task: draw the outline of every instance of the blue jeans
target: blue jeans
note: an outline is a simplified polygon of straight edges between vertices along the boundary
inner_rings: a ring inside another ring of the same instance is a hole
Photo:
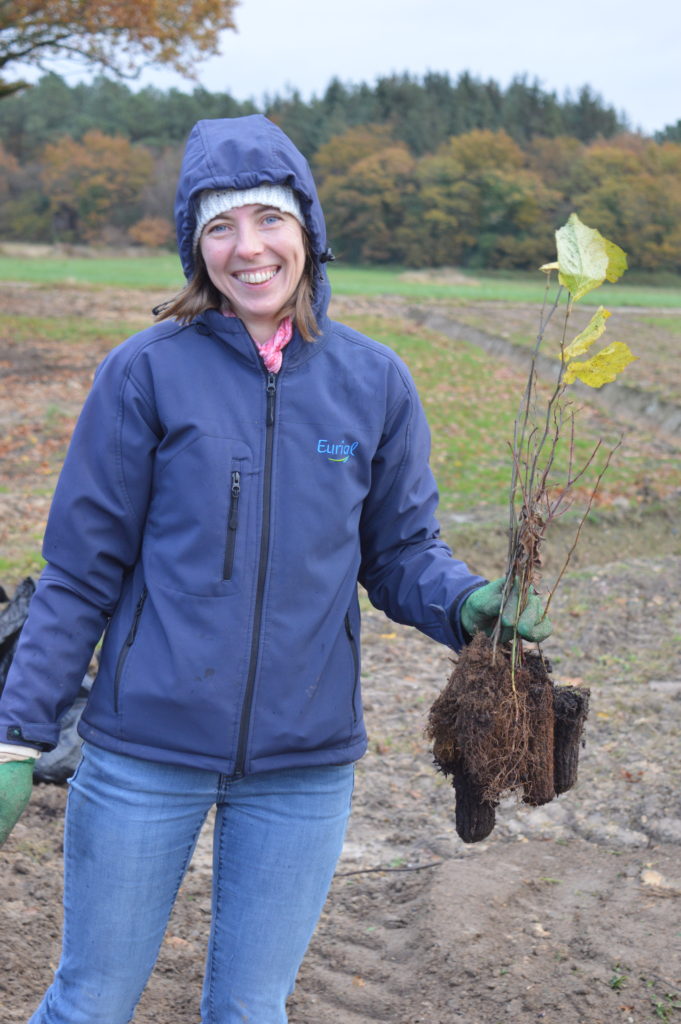
[[[320,914],[342,846],[353,786],[353,765],[274,771],[232,780],[216,772],[139,760],[85,744],[82,760],[71,782],[65,829],[65,914],[62,958],[54,980],[29,1024],[125,1024],[130,1021],[157,956],[173,905],[208,810],[217,803],[214,842],[212,920],[201,1006],[201,1024],[286,1024],[285,1002]]]

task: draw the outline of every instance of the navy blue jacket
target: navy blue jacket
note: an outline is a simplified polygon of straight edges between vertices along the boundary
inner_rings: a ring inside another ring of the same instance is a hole
[[[279,374],[268,374],[242,322],[212,309],[188,325],[165,321],[125,341],[100,366],[75,431],[56,490],[44,541],[46,562],[0,704],[0,741],[50,747],[57,742],[59,717],[73,702],[97,641],[104,632],[99,671],[79,727],[83,738],[108,749],[158,761],[193,765],[234,775],[291,766],[349,763],[366,749],[360,690],[358,579],[377,608],[457,649],[463,643],[456,607],[480,583],[440,539],[435,514],[438,493],[428,465],[429,439],[427,424],[409,372],[393,351],[326,317],[325,225],[307,164],[283,133],[261,116],[198,123],[189,140],[176,207],[180,252],[186,272],[191,273],[195,194],[207,187],[249,187],[265,181],[290,184],[301,199],[315,254],[315,308],[322,333],[309,344],[294,331]]]

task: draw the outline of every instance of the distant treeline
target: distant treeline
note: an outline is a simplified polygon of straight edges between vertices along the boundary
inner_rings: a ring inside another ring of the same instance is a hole
[[[572,209],[629,251],[633,266],[681,270],[681,121],[651,139],[632,132],[626,120],[587,87],[562,99],[524,78],[516,78],[507,88],[463,74],[455,81],[445,74],[430,73],[421,78],[401,74],[378,79],[375,85],[348,85],[333,79],[322,96],[305,101],[296,91],[255,104],[197,88],[191,94],[147,88],[134,92],[121,82],[100,78],[88,85],[69,86],[57,75],[46,75],[35,86],[0,102],[0,237],[32,241],[169,243],[172,199],[184,139],[196,119],[263,112],[281,126],[309,158],[318,179],[334,249],[348,260],[412,265],[529,266],[552,255],[552,233]]]

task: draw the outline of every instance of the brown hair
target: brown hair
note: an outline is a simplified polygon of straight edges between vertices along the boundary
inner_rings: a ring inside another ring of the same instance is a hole
[[[155,307],[153,311],[157,323],[170,317],[181,323],[188,323],[208,309],[220,309],[228,307],[228,302],[210,279],[200,249],[197,248],[194,273],[184,288],[173,298]],[[305,251],[305,264],[301,278],[289,302],[280,312],[280,318],[290,317],[293,321],[303,339],[310,342],[320,333],[313,307],[313,283],[314,267],[311,247],[307,233],[303,229],[303,239]]]

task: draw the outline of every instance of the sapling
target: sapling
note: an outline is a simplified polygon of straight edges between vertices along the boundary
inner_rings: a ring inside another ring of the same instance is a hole
[[[624,343],[614,342],[583,360],[604,333],[610,313],[600,306],[585,328],[568,342],[571,318],[576,302],[605,281],[616,282],[627,267],[625,252],[572,214],[566,224],[556,232],[557,260],[540,267],[547,277],[545,298],[526,383],[517,414],[510,448],[509,534],[501,607],[517,626],[533,588],[540,590],[543,546],[549,525],[572,506],[576,487],[602,458],[576,528],[574,540],[545,604],[546,612],[574,551],[599,485],[620,442],[605,452],[600,439],[580,466],[576,462],[576,410],[567,390],[577,379],[594,388],[612,381],[635,357]],[[549,674],[551,669],[540,648],[527,652],[515,627],[510,640],[502,639],[501,611],[490,635],[478,632],[460,655],[448,684],[430,710],[428,726],[436,765],[454,780],[457,802],[457,831],[466,842],[480,841],[494,828],[494,809],[503,793],[517,792],[527,804],[540,805],[572,787],[576,778],[577,756],[589,698],[589,690],[554,686]],[[537,363],[549,323],[562,307],[563,321],[556,355],[556,377],[544,405],[539,404]],[[561,470],[558,455],[562,446],[567,448],[566,465]],[[558,279],[555,297],[549,301],[555,271]]]
[[[575,467],[575,412],[573,403],[566,393],[576,379],[595,389],[614,381],[619,373],[636,358],[625,343],[615,341],[587,360],[581,359],[604,334],[610,312],[600,306],[587,325],[571,342],[566,343],[571,315],[577,302],[605,281],[616,282],[627,268],[626,254],[596,230],[588,227],[573,213],[566,224],[556,232],[557,260],[540,268],[547,276],[545,300],[525,389],[514,424],[509,512],[509,543],[502,603],[509,599],[513,583],[517,584],[516,623],[526,605],[530,587],[539,583],[542,559],[541,549],[549,525],[572,505],[574,488],[594,462],[604,446],[600,439],[582,466]],[[563,291],[567,292],[558,356],[559,361],[555,385],[542,410],[538,407],[536,362],[549,322],[560,307]],[[575,534],[574,541],[544,606],[547,614],[554,593],[576,547],[581,529],[612,456],[619,446],[619,442],[608,451],[589,495]],[[556,453],[567,431],[568,461],[563,475],[556,468]],[[522,657],[522,649],[516,632],[513,642],[513,667],[517,667]],[[557,272],[559,285],[552,304],[547,302],[553,271]],[[492,637],[496,648],[501,626],[500,619]]]

